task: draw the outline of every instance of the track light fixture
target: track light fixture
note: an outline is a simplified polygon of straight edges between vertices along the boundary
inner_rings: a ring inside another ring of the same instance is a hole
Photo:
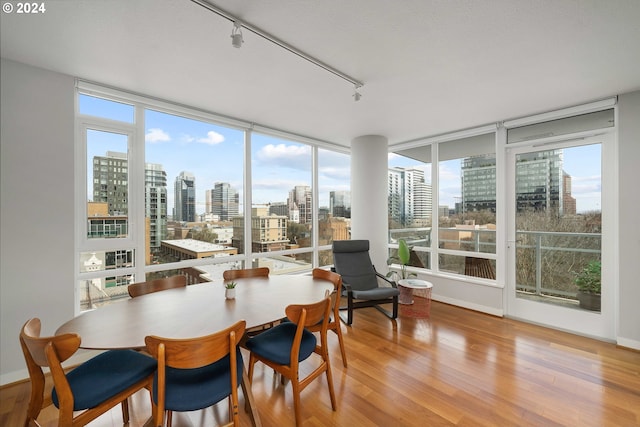
[[[244,42],[242,32],[241,30],[242,24],[240,21],[234,21],[234,26],[232,30],[231,36],[232,40],[232,46],[236,48],[240,48],[241,47],[243,42]]]
[[[359,90],[361,86],[356,85],[355,87],[354,85],[354,92],[353,97],[356,102],[360,100],[362,96],[358,91]]]
[[[240,48],[244,42],[242,34],[242,28],[256,35],[313,64],[342,79],[354,84],[356,90],[353,96],[356,101],[360,99],[362,95],[356,91],[364,85],[364,83],[304,52],[286,42],[251,24],[243,21],[212,3],[211,0],[191,0],[192,2],[229,21],[235,23],[231,35],[233,47]]]

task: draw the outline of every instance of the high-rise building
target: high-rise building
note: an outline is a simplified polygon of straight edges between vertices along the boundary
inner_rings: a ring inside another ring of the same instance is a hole
[[[195,210],[196,206],[196,189],[195,178],[191,173],[183,171],[178,177],[176,177],[174,188],[174,220],[180,222],[195,222],[196,218],[196,214]]]
[[[145,167],[145,216],[149,221],[149,245],[152,250],[159,249],[161,245],[161,241],[167,239],[167,177],[162,165],[151,163],[147,163]]]
[[[207,192],[212,198],[206,202],[211,205],[211,212],[218,217],[220,221],[228,221],[239,215],[239,195],[237,191],[231,187],[230,183],[216,182],[213,189]]]
[[[295,186],[294,189],[289,192],[288,205],[290,213],[298,209],[299,213],[299,218],[297,222],[303,224],[310,224],[312,221],[312,196],[311,187],[307,186]],[[296,222],[291,216],[290,214],[290,219],[292,222]]]
[[[561,215],[575,213],[575,200],[571,195],[571,177],[563,171],[563,150],[549,150],[537,152],[520,154],[516,159],[516,204],[518,212],[527,211],[554,211]],[[464,158],[462,162],[462,202],[456,206],[456,212],[468,212],[486,210],[495,212],[496,204],[496,162],[494,154]]]
[[[418,168],[407,168],[395,167],[389,169],[388,176],[388,199],[389,219],[405,226],[406,225],[420,221],[428,221],[431,217],[432,193],[432,189],[431,185],[425,182],[424,171]]]
[[[351,214],[351,204],[350,191],[331,191],[329,197],[330,203],[329,212],[335,217],[350,218]]]
[[[495,154],[489,154],[463,158],[461,167],[462,181],[461,185],[462,199],[459,208],[463,212],[471,212],[488,210],[495,213],[496,209],[496,161]]]
[[[521,154],[516,157],[516,201],[517,211],[541,211],[556,212],[560,215],[564,214],[562,205],[563,201],[563,188],[562,184],[563,168],[563,150],[553,150]]]
[[[93,202],[106,202],[108,205],[108,215],[117,216],[124,216],[128,215],[128,161],[126,153],[107,151],[106,156],[93,156]]]

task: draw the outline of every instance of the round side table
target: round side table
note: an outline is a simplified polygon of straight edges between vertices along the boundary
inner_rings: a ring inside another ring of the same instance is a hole
[[[400,305],[400,311],[402,315],[410,317],[430,317],[431,293],[433,286],[431,282],[417,279],[403,279],[398,281],[398,288],[400,292],[398,301]],[[417,291],[416,298],[419,298],[419,302],[414,305],[414,291]]]

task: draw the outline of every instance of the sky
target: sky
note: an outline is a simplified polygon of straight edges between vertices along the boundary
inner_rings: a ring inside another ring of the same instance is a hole
[[[243,191],[244,131],[147,109],[145,115],[145,162],[161,164],[167,174],[168,209],[170,213],[174,205],[174,181],[181,172],[188,172],[196,177],[196,212],[200,214],[205,212],[205,190],[213,188],[216,182],[227,182],[239,192],[242,204]],[[251,142],[253,205],[281,202],[286,202],[289,192],[296,186],[302,185],[311,186],[312,151],[310,146],[253,132]],[[318,159],[319,167],[320,207],[329,207],[329,191],[348,191],[350,187],[350,160],[348,155],[320,149]],[[87,96],[80,96],[80,111],[85,114],[96,115],[133,123],[133,107]],[[88,166],[95,155],[104,156],[107,151],[126,152],[126,137],[111,133],[92,131],[88,140]],[[87,190],[91,199],[91,188]]]
[[[147,109],[145,115],[145,161],[162,165],[167,174],[168,212],[172,212],[174,195],[173,190],[176,177],[184,170],[196,176],[196,212],[200,214],[205,212],[205,190],[213,188],[215,182],[227,182],[239,192],[242,204],[243,191],[244,131]],[[286,201],[289,192],[297,185],[311,186],[311,146],[253,132],[251,144],[253,205]],[[601,188],[600,145],[592,145],[565,149],[563,169],[572,176],[572,194],[577,200],[577,212],[600,210]],[[350,161],[348,155],[321,149],[319,153],[319,167],[320,207],[329,207],[329,191],[341,191],[350,189]],[[134,122],[134,110],[132,106],[80,95],[80,113],[104,117],[130,123]],[[461,195],[461,180],[460,159],[440,162],[440,205],[447,205],[452,209]],[[88,165],[94,155],[104,156],[108,150],[126,152],[126,137],[111,133],[92,131],[88,137]],[[425,179],[430,182],[430,165],[389,153],[389,167],[419,167],[425,170]],[[88,187],[89,199],[92,189]]]

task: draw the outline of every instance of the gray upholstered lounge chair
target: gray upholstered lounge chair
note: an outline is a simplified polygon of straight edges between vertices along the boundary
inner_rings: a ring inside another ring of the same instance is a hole
[[[343,296],[347,296],[347,306],[340,309],[347,310],[347,320],[342,319],[347,325],[351,325],[353,320],[353,310],[366,307],[374,307],[392,319],[396,319],[398,311],[398,299],[399,291],[394,283],[381,274],[376,272],[369,255],[369,240],[343,240],[333,242],[334,271],[342,276],[343,284]],[[392,303],[392,313],[386,310],[379,305]]]

